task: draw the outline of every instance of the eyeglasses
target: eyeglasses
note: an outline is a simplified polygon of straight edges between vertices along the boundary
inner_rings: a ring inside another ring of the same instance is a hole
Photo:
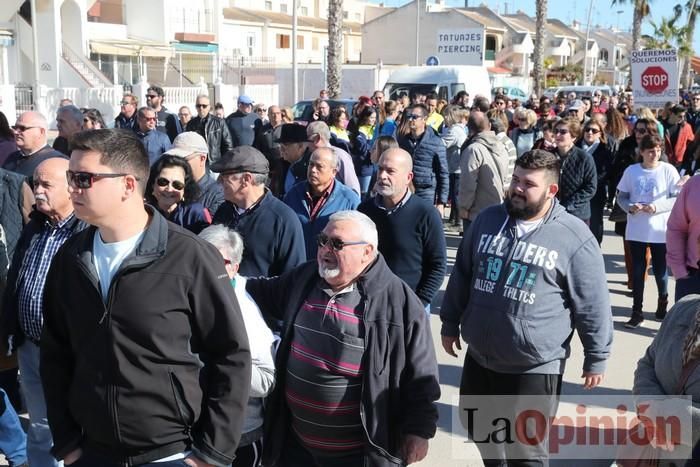
[[[196,104],[195,107],[198,108],[205,108],[209,107],[209,104]]]
[[[133,103],[129,101],[124,101],[120,102],[120,104],[121,106],[130,105]]]
[[[233,264],[231,260],[224,258],[224,264],[227,266]]]
[[[406,117],[406,119],[410,121],[411,120],[423,119],[423,115],[409,114],[407,114]]]
[[[26,126],[18,124],[12,126],[12,129],[18,132],[24,132],[30,129],[37,128],[39,127],[34,126]]]
[[[94,182],[103,178],[115,178],[127,176],[129,174],[119,173],[101,173],[79,172],[69,171],[66,171],[67,180],[70,186],[81,189],[86,189],[91,188]]]
[[[564,135],[569,134],[569,130],[565,128],[558,128],[554,130],[553,129],[554,134],[559,135]]]
[[[139,117],[142,119],[146,121],[157,121],[157,117]]]
[[[166,187],[170,185],[176,190],[180,191],[184,189],[185,188],[185,184],[179,180],[175,180],[171,181],[166,178],[162,177],[158,177],[156,180],[156,184],[160,187]]]
[[[591,133],[596,134],[600,133],[600,131],[599,129],[591,128],[586,128],[585,130],[584,128],[584,133]]]
[[[350,242],[345,242],[337,238],[332,238],[325,234],[321,232],[318,236],[317,240],[318,246],[322,248],[326,246],[326,245],[330,245],[330,248],[335,251],[341,251],[344,247],[348,246],[368,244],[369,243],[364,241]]]
[[[157,94],[155,95],[146,95],[147,100],[148,99],[151,99],[159,97]]]
[[[647,129],[645,128],[635,128],[635,130],[634,131],[639,134],[642,135],[647,133]]]
[[[191,115],[188,113],[179,113],[179,115],[178,113],[179,117],[187,117]]]

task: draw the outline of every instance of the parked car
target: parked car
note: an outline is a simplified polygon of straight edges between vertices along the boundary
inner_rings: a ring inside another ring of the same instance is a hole
[[[609,96],[613,93],[609,86],[582,86],[574,85],[572,86],[564,86],[559,88],[558,92],[562,93],[566,96],[569,92],[575,92],[577,99],[588,95],[588,97],[592,96],[595,91],[600,91],[604,95]]]
[[[500,94],[506,96],[509,100],[517,99],[521,102],[524,102],[530,98],[524,91],[519,88],[510,86],[499,86],[493,88],[491,93],[492,95],[492,99],[495,98],[496,94]]]
[[[302,100],[295,104],[292,108],[295,121],[305,122],[309,122],[313,121],[313,100]],[[346,108],[348,115],[351,116],[353,107],[358,101],[350,99],[329,99],[327,101],[331,109],[342,106]]]
[[[551,99],[555,99],[558,95],[561,89],[560,85],[556,87],[550,87],[546,88],[543,92],[543,95]]]

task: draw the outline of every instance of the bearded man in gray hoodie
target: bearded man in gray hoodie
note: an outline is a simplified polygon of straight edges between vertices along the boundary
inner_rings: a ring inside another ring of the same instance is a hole
[[[583,345],[584,359],[583,368],[584,388],[591,389],[601,383],[612,344],[613,326],[602,253],[595,238],[585,224],[564,209],[556,199],[560,166],[559,156],[540,150],[532,150],[517,159],[507,198],[504,203],[486,208],[478,215],[464,235],[447,288],[440,314],[442,322],[442,346],[448,354],[457,357],[455,349],[461,349],[460,335],[468,345],[460,388],[462,416],[468,411],[465,427],[477,444],[486,465],[500,465],[501,459],[520,460],[515,465],[549,465],[545,436],[537,445],[494,443],[494,438],[503,439],[505,433],[491,439],[472,435],[485,427],[474,421],[474,409],[466,405],[473,403],[475,395],[483,396],[507,418],[513,420],[524,408],[517,403],[534,403],[549,422],[557,409],[565,363],[570,354],[570,343],[575,328]],[[489,405],[482,402],[480,407],[488,409]]]
[[[461,174],[458,201],[460,216],[463,222],[465,232],[469,225],[483,209],[495,204],[499,204],[503,201],[508,177],[508,151],[492,129],[486,113],[475,111],[470,114],[468,122],[469,138],[465,144],[460,160]]]

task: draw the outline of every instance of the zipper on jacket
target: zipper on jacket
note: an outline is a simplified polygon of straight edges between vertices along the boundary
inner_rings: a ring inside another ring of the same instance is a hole
[[[387,458],[401,465],[403,461],[390,454],[387,450],[376,444],[372,439],[367,428],[364,406],[365,394],[365,385],[363,380],[361,387],[361,396],[360,411],[361,423],[369,444],[376,449]],[[365,330],[365,337],[367,337],[367,329],[366,312],[368,309],[368,301],[363,290],[362,292],[364,299],[364,304],[363,317],[362,319]],[[367,361],[367,343],[368,339],[364,338],[364,357]],[[365,368],[365,375],[363,375],[363,379],[367,379],[367,368]]]

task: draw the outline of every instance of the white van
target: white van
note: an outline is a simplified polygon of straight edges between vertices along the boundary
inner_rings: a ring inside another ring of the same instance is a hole
[[[410,66],[396,70],[390,76],[385,85],[384,92],[386,98],[396,100],[404,93],[410,96],[412,92],[420,92],[424,94],[435,92],[440,99],[451,100],[460,91],[467,91],[472,99],[478,94],[488,98],[491,96],[491,86],[487,70],[484,66]]]

